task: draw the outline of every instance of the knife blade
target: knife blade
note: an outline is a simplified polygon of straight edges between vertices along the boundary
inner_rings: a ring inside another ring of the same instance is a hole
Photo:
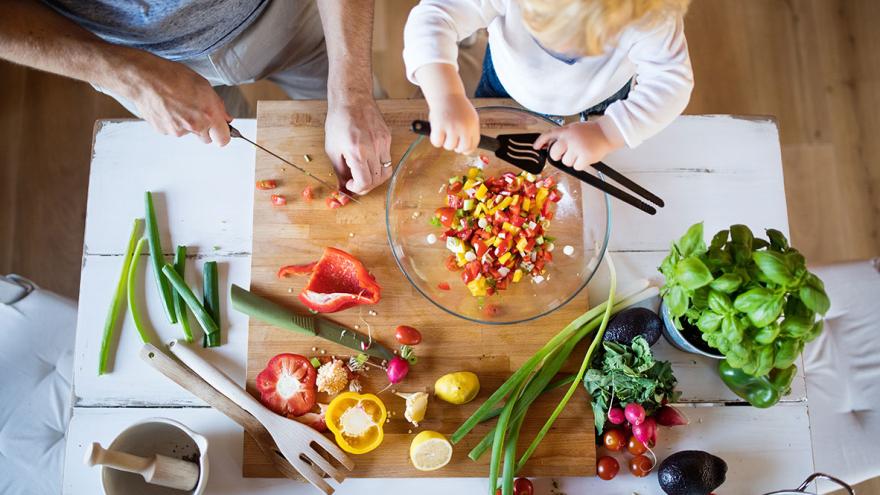
[[[314,316],[296,314],[287,308],[260,296],[256,295],[237,285],[233,284],[231,290],[231,299],[234,309],[256,319],[277,327],[308,335],[320,337],[374,357],[385,360],[390,360],[395,357],[394,353],[382,344],[366,335],[328,320]]]
[[[231,137],[242,139],[257,148],[265,152],[309,177],[314,180],[325,186],[331,191],[336,190],[356,203],[360,204],[360,201],[352,195],[340,188],[332,185],[301,167],[282,157],[243,135],[234,127],[230,124],[228,124]]]

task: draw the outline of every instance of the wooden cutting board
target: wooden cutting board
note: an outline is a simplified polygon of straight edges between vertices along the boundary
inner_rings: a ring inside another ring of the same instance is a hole
[[[307,281],[303,278],[276,279],[278,267],[317,260],[325,246],[333,246],[354,254],[370,269],[383,289],[380,304],[355,308],[329,315],[332,320],[364,332],[369,324],[374,338],[395,349],[394,328],[401,324],[415,326],[423,335],[423,341],[416,349],[419,360],[404,381],[393,389],[406,392],[425,391],[431,393],[426,419],[417,429],[403,419],[404,401],[387,390],[380,395],[391,415],[382,446],[368,454],[354,456],[356,468],[351,477],[487,477],[489,453],[476,463],[466,457],[495,421],[480,426],[455,446],[453,460],[443,469],[428,473],[417,471],[409,462],[408,451],[413,436],[423,429],[436,430],[449,436],[501,383],[553,335],[588,308],[586,292],[554,313],[527,324],[484,327],[444,313],[417,293],[396,266],[389,249],[384,223],[385,185],[353,204],[331,211],[323,202],[329,191],[264,152],[256,152],[256,179],[276,179],[279,187],[272,191],[255,190],[251,291],[305,313],[296,295]],[[328,159],[323,150],[326,103],[322,101],[260,102],[258,106],[257,142],[335,184]],[[595,472],[595,447],[593,419],[587,393],[580,387],[521,473],[528,476],[592,476]],[[314,356],[350,356],[352,351],[332,343],[250,321],[248,341],[247,388],[256,397],[255,378],[273,355],[285,352]],[[408,131],[411,120],[427,118],[427,110],[423,100],[392,100],[378,102],[393,135],[392,157],[396,163],[415,137]],[[468,404],[456,407],[433,397],[433,382],[445,373],[468,370],[479,375],[482,387],[478,398]],[[559,389],[540,398],[530,410],[520,440],[522,449],[530,442],[565,392]],[[244,440],[243,473],[244,477],[275,477],[280,476],[246,434]],[[364,391],[377,392],[387,384],[383,371],[374,371],[368,374]],[[575,372],[586,350],[586,342],[567,363],[567,372]],[[271,193],[286,195],[288,203],[284,208],[271,205]],[[315,199],[307,203],[300,194],[307,184],[314,187]],[[489,100],[480,102],[513,105],[509,100]],[[307,164],[303,157],[307,153],[312,159]],[[330,399],[319,395],[320,403]]]

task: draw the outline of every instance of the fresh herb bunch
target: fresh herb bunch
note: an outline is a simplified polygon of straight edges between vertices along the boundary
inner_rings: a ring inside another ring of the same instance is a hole
[[[822,320],[816,317],[829,311],[830,303],[821,280],[807,270],[805,260],[780,231],[772,229],[765,231],[769,240],[758,238],[745,225],[734,225],[715,234],[708,248],[704,243],[702,222],[690,227],[685,235],[675,243],[659,268],[667,280],[661,294],[676,326],[681,329],[681,317],[698,328],[704,341],[724,354],[729,365],[753,376],[764,376],[774,369],[788,369],[807,343],[817,337],[823,329]]]
[[[602,434],[609,409],[616,404],[623,406],[629,403],[636,403],[641,405],[649,416],[666,403],[676,400],[679,394],[673,390],[677,382],[669,362],[655,360],[647,341],[641,335],[634,338],[630,345],[626,345],[607,341],[603,343],[604,353],[601,366],[588,370],[584,377],[583,382],[592,399],[593,414],[597,431]]]

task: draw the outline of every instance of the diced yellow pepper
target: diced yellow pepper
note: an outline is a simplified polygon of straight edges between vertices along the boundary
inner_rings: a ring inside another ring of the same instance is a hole
[[[500,246],[503,241],[503,238],[497,237],[493,240],[492,244],[495,248],[496,247]]]
[[[531,199],[527,197],[523,198],[522,211],[527,212],[530,210],[531,204]]]
[[[473,280],[466,285],[473,296],[485,296],[487,293],[486,287],[487,289],[486,279],[482,277]]]
[[[473,179],[480,175],[480,171],[478,168],[472,167],[468,170],[467,175],[468,179]]]
[[[463,191],[466,191],[470,189],[475,187],[478,183],[479,182],[473,179],[467,179],[462,188]]]
[[[537,192],[536,199],[536,205],[538,210],[542,209],[547,198],[549,194],[549,190],[546,188],[539,188]]]
[[[512,196],[512,201],[511,205],[518,205],[520,201],[520,197],[517,193],[516,195]]]
[[[523,271],[520,269],[516,269],[513,274],[513,278],[512,279],[514,283],[518,282],[522,279],[523,275]]]
[[[464,253],[457,253],[455,254],[458,266],[463,266],[468,263]]]
[[[481,184],[478,188],[475,194],[475,196],[477,199],[482,201],[486,196],[488,192],[488,188],[484,185],[486,184]]]
[[[499,263],[504,264],[511,258],[512,255],[510,251],[506,252],[498,258]]]
[[[504,230],[511,233],[512,234],[516,234],[521,229],[507,222],[504,222],[502,226],[503,230]]]
[[[512,197],[509,196],[504,198],[498,206],[496,206],[495,211],[500,211],[505,209],[509,207],[513,201]]]
[[[526,238],[521,238],[517,243],[515,248],[521,252],[525,249],[526,245],[527,247],[528,242]]]
[[[479,218],[483,216],[484,203],[478,203],[474,211],[474,215]]]
[[[484,242],[488,246],[492,246],[496,242],[497,238],[493,236]]]

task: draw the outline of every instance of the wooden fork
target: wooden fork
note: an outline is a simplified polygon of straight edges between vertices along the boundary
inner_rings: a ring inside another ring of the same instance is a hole
[[[304,478],[327,495],[333,494],[334,490],[324,479],[321,471],[339,482],[345,479],[344,474],[327,460],[312,445],[319,446],[349,471],[354,468],[354,463],[334,442],[307,426],[276,414],[261,404],[226,375],[205,360],[189,347],[175,340],[169,344],[169,350],[196,374],[203,378],[206,382],[250,414],[266,428],[283,456]]]
[[[251,415],[215,389],[193,372],[151,344],[145,344],[140,352],[141,358],[162,374],[240,425],[253,439],[260,449],[272,463],[274,467],[286,477],[295,481],[302,482],[307,482],[279,452],[272,437],[262,424]]]

